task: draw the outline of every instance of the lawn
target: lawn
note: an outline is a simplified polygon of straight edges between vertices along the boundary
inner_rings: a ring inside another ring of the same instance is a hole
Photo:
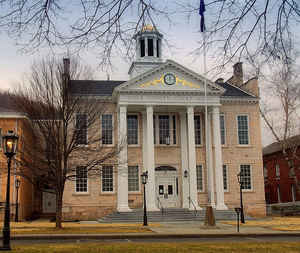
[[[222,243],[215,242],[211,243],[112,243],[75,243],[71,244],[67,243],[63,244],[39,245],[34,245],[30,246],[26,245],[22,246],[14,246],[11,252],[34,253],[66,253],[70,252],[75,253],[149,253],[191,253],[196,252],[211,253],[216,252],[229,253],[248,253],[246,252],[264,253],[268,252],[277,253],[287,252],[292,253],[299,253],[300,243],[251,243],[247,242],[237,243]]]
[[[64,229],[55,229],[55,223],[48,222],[20,222],[19,223],[11,222],[11,235],[22,234],[83,234],[114,233],[153,233],[148,227],[145,227],[140,224],[87,224],[73,223],[67,222],[62,224]],[[159,226],[159,224],[154,224],[150,226]],[[4,223],[0,223],[0,227],[2,227]]]
[[[260,220],[247,220],[245,224],[241,224],[242,227],[251,226],[264,227],[269,228],[273,230],[284,231],[300,231],[300,217],[298,216],[295,216],[291,217],[274,217],[266,219]],[[224,224],[236,225],[236,221],[223,221]]]

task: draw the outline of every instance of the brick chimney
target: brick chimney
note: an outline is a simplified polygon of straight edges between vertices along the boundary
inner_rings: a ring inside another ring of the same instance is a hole
[[[233,81],[235,85],[239,87],[242,86],[243,82],[243,71],[242,62],[236,62],[238,63],[234,64],[233,69]]]
[[[63,61],[64,73],[62,73],[68,77],[70,77],[70,59],[68,58],[63,58]]]

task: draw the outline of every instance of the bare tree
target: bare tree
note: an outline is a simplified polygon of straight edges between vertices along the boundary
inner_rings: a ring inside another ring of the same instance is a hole
[[[189,17],[197,15],[199,19],[199,0],[189,1],[178,0],[176,2],[169,0],[113,0],[109,1],[103,0],[76,0],[70,1],[48,0],[35,1],[31,0],[0,0],[1,13],[0,18],[0,27],[20,42],[20,37],[27,49],[35,49],[47,45],[75,45],[78,50],[89,47],[98,47],[103,63],[108,63],[113,51],[125,47],[127,51],[132,46],[131,38],[138,28],[146,23],[151,23],[155,25],[162,20],[172,20],[170,15],[184,13]],[[282,57],[287,58],[287,49],[284,41],[296,41],[295,33],[300,21],[300,7],[298,2],[293,0],[206,0],[206,17],[207,43],[218,49],[218,54],[223,60],[224,64],[236,57],[251,60],[259,55],[264,57],[267,62],[272,58]]]
[[[104,113],[106,109],[107,100],[88,96],[75,96],[72,92],[70,85],[70,79],[79,79],[85,72],[78,62],[73,60],[71,66],[68,59],[64,59],[64,65],[60,64],[54,59],[45,59],[33,65],[27,85],[22,86],[11,94],[12,98],[16,104],[17,110],[23,112],[27,117],[25,128],[26,138],[20,139],[22,147],[20,159],[19,174],[26,177],[34,184],[38,183],[39,188],[43,191],[53,189],[56,195],[56,227],[61,229],[62,213],[62,202],[65,184],[67,180],[79,179],[84,176],[82,173],[82,167],[88,176],[100,175],[101,169],[101,165],[105,162],[114,163],[121,146],[108,148],[99,145],[101,138],[99,131],[99,125],[100,115]],[[80,163],[80,169],[74,159],[79,156],[84,158],[84,162]]]

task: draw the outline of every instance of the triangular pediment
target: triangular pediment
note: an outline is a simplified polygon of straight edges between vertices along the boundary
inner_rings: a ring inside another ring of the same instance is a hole
[[[186,92],[205,93],[205,85],[207,94],[222,94],[225,90],[217,84],[194,72],[175,62],[171,60],[167,60],[166,62],[161,65],[142,74],[141,74],[119,86],[115,90],[115,92]]]

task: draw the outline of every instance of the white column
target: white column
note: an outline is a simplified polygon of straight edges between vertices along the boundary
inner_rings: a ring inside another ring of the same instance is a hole
[[[187,116],[186,112],[180,112],[180,118],[181,138],[181,161],[182,161],[181,165],[182,171],[181,170],[182,182],[182,207],[185,208],[189,208],[189,177],[185,178],[184,175],[184,171],[187,170],[188,172],[188,154],[187,135],[187,122],[186,118]]]
[[[143,172],[145,172],[147,168],[147,115],[145,111],[141,113],[143,114],[142,115],[143,133],[142,149],[143,153]]]
[[[211,113],[208,113],[208,127],[206,132],[207,132],[208,149],[207,158],[207,171],[208,189],[208,203],[214,208],[215,208],[214,181],[214,172],[213,168],[212,151],[212,147],[211,128]]]
[[[215,170],[216,194],[216,198],[217,202],[216,209],[219,210],[226,210],[228,209],[225,204],[224,201],[224,194],[223,179],[222,158],[221,142],[220,129],[220,120],[219,107],[214,105],[213,110],[213,135],[215,151]]]
[[[144,170],[148,171],[148,181],[146,185],[146,194],[147,210],[150,211],[155,211],[159,210],[156,206],[155,175],[155,168],[154,151],[154,147],[153,126],[153,107],[151,106],[147,106],[146,111],[147,117],[146,115],[147,126],[146,133],[147,153],[146,166]]]
[[[189,207],[192,211],[195,207],[198,211],[199,210],[203,209],[199,207],[198,200],[197,186],[196,169],[196,160],[195,139],[194,118],[194,108],[192,107],[188,107],[187,110],[187,116],[188,136],[188,150],[189,178],[190,199],[190,203]]]
[[[131,210],[128,206],[128,167],[127,146],[127,142],[126,138],[127,134],[127,107],[125,106],[120,106],[119,110],[118,125],[118,144],[121,149],[121,150],[118,156],[118,182],[117,191],[118,189],[117,196],[117,210],[120,212],[132,211]]]
[[[145,56],[148,56],[148,37],[146,37],[144,38],[145,42]]]

